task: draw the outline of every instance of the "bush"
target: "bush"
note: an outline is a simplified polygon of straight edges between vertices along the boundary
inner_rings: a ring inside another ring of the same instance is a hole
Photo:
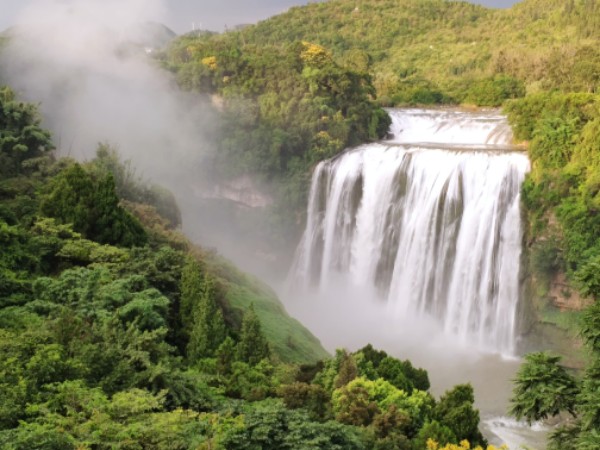
[[[525,87],[523,82],[506,75],[498,75],[494,77],[474,81],[468,89],[465,95],[464,102],[471,103],[480,106],[501,106],[505,100],[520,98],[525,95]]]

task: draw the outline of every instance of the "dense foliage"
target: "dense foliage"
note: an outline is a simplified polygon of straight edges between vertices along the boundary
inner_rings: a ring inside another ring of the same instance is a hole
[[[12,449],[128,448],[282,449],[286,448],[452,450],[487,444],[478,429],[479,418],[470,385],[457,386],[436,401],[429,393],[427,372],[368,346],[354,353],[341,350],[330,360],[315,339],[285,313],[270,291],[212,254],[193,247],[175,230],[181,218],[170,193],[144,183],[107,145],[101,145],[96,159],[86,164],[52,158],[50,134],[40,127],[35,107],[18,102],[10,89],[0,89],[0,366],[0,447]],[[303,206],[309,170],[319,161],[336,155],[347,146],[383,137],[390,119],[377,104],[470,103],[485,106],[505,105],[518,139],[527,140],[533,169],[522,190],[530,227],[531,261],[541,275],[566,272],[582,295],[597,300],[600,295],[600,101],[599,10],[594,0],[525,0],[510,10],[492,11],[468,3],[439,0],[336,0],[311,4],[237,32],[183,36],[161,58],[183,88],[211,96],[222,117],[221,136],[213,160],[214,175],[256,174],[280,184],[278,201],[295,211]],[[551,435],[551,449],[584,450],[600,447],[600,309],[596,302],[583,315],[581,334],[592,355],[583,376],[575,377],[548,353],[530,355],[517,377],[512,414],[533,421],[568,411],[574,419]],[[300,222],[288,212],[282,220]]]
[[[14,116],[27,115],[21,125],[0,124],[11,133],[2,134],[1,156],[10,169],[1,174],[0,237],[3,247],[0,262],[0,447],[8,449],[272,449],[393,449],[424,450],[434,445],[458,445],[462,439],[486,445],[478,429],[479,418],[470,385],[457,386],[437,401],[428,393],[429,383],[427,372],[368,346],[353,354],[340,350],[332,360],[316,361],[326,354],[310,334],[287,316],[279,304],[256,282],[211,254],[190,245],[157,211],[158,207],[177,219],[176,207],[131,176],[114,151],[102,145],[95,160],[85,163],[55,158],[46,152],[51,146],[49,134],[40,128],[34,107],[16,102],[11,92],[4,89],[0,107]],[[29,132],[39,137],[33,140],[18,141]],[[155,206],[132,201],[141,198],[156,202]]]
[[[583,295],[596,298],[600,297],[599,282],[600,273],[596,269],[600,256],[600,224],[597,213],[600,207],[600,162],[598,150],[600,146],[600,96],[593,94],[567,94],[555,93],[533,95],[521,100],[508,103],[506,109],[518,139],[530,140],[529,153],[532,164],[532,170],[523,187],[523,197],[530,219],[530,236],[532,248],[532,258],[540,272],[550,275],[559,271],[567,271]]]
[[[223,110],[224,130],[222,156],[233,155],[240,168],[229,168],[252,170],[271,178],[284,173],[292,172],[299,165],[305,166],[334,155],[345,147],[384,136],[390,123],[387,114],[371,102],[375,92],[368,75],[337,64],[325,48],[305,41],[281,45],[245,45],[234,35],[225,34],[209,38],[185,37],[176,42],[168,53],[167,65],[177,73],[177,78],[182,88],[219,95]]]
[[[560,366],[560,358],[543,353],[529,354],[517,377],[512,412],[516,417],[534,421],[557,415],[562,412],[569,412],[575,419],[552,434],[549,448],[559,450],[598,448],[600,432],[599,372],[600,356],[600,302],[600,222],[597,217],[600,206],[600,98],[597,94],[552,92],[536,94],[507,104],[506,109],[518,139],[528,139],[532,170],[523,187],[523,200],[528,212],[532,267],[535,276],[551,278],[560,272],[565,272],[581,295],[588,298],[591,305],[581,316],[580,333],[589,350],[587,367],[581,377],[577,378]]]

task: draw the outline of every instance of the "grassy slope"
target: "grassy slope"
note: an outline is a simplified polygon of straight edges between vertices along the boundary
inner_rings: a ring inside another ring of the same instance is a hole
[[[284,307],[274,292],[266,285],[254,277],[242,272],[227,261],[217,256],[213,256],[206,259],[209,271],[217,275],[225,289],[225,296],[234,321],[240,322],[243,311],[253,303],[257,314],[260,318],[263,331],[276,354],[283,362],[294,363],[312,363],[330,356],[316,337],[297,320],[289,316]]]

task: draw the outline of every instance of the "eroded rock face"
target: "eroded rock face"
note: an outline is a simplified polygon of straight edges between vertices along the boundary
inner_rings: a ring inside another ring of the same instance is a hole
[[[565,273],[558,273],[550,282],[548,297],[554,306],[563,311],[580,311],[584,309],[592,303],[592,300],[588,298],[582,297],[566,278]]]
[[[248,208],[265,208],[269,206],[273,203],[273,199],[271,195],[255,181],[249,176],[243,176],[215,185],[211,188],[198,193],[198,196],[207,199],[222,199],[232,201]]]

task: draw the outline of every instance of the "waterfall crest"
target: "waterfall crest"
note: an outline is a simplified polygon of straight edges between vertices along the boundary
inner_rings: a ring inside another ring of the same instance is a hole
[[[519,271],[522,235],[520,215],[520,188],[529,166],[527,156],[509,147],[512,135],[505,119],[496,113],[470,113],[454,111],[391,110],[393,136],[390,140],[358,147],[319,164],[313,173],[306,228],[291,274],[293,290],[326,289],[333,278],[358,286],[370,286],[386,304],[390,314],[396,317],[434,317],[444,331],[480,348],[511,354],[515,351],[516,319],[519,296]]]

